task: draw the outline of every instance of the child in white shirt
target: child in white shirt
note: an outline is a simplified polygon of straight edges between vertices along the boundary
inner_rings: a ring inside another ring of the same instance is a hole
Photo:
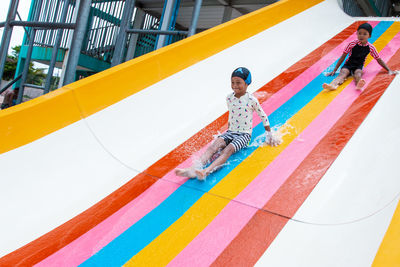
[[[226,99],[229,112],[228,130],[217,138],[207,149],[205,153],[200,158],[200,162],[203,166],[209,163],[215,154],[221,151],[217,158],[207,167],[203,169],[196,169],[194,165],[186,169],[175,169],[176,175],[192,178],[198,177],[198,179],[203,180],[211,173],[223,165],[232,154],[240,150],[248,145],[251,139],[252,128],[253,112],[255,111],[262,120],[266,133],[266,143],[272,146],[276,146],[280,143],[280,139],[276,136],[272,134],[267,116],[260,105],[257,99],[246,91],[251,82],[251,74],[247,68],[241,67],[234,70],[231,77],[231,85],[233,92],[228,95]]]

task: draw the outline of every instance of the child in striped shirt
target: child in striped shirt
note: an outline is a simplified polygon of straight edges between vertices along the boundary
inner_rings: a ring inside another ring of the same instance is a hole
[[[362,90],[365,85],[365,81],[362,77],[363,71],[362,71],[365,60],[368,54],[371,53],[371,55],[383,68],[387,70],[390,75],[398,73],[396,71],[392,71],[380,57],[376,49],[368,40],[371,36],[372,32],[372,26],[368,23],[364,23],[359,26],[357,30],[357,39],[349,43],[343,52],[343,53],[335,67],[333,71],[326,75],[333,76],[348,54],[349,54],[349,57],[341,69],[339,74],[330,84],[324,83],[322,87],[328,90],[335,90],[338,86],[344,82],[349,75],[353,75],[356,85],[356,90]]]
[[[192,166],[186,169],[175,169],[176,175],[192,178],[196,177],[200,180],[204,180],[208,175],[223,165],[232,154],[240,150],[248,145],[251,139],[252,128],[253,112],[255,111],[262,120],[266,133],[266,143],[272,146],[280,144],[280,139],[275,135],[271,131],[268,118],[256,98],[247,92],[247,88],[251,81],[251,75],[248,69],[241,67],[233,71],[231,78],[231,85],[233,93],[229,94],[226,99],[229,112],[228,130],[217,138],[207,149],[205,153],[200,158],[200,164],[203,166],[211,162],[209,166],[203,169]],[[214,161],[211,160],[217,155]]]

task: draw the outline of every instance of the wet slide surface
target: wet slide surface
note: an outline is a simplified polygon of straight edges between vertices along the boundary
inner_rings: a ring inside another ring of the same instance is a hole
[[[363,230],[363,222],[386,211],[386,217],[378,220],[380,226],[375,228],[378,233],[366,252],[367,256],[354,252],[354,264],[371,264],[378,252],[375,264],[379,266],[380,257],[386,260],[392,256],[381,256],[378,250],[387,229],[396,229],[395,222],[389,223],[399,199],[399,184],[395,182],[396,175],[392,175],[376,196],[370,193],[379,181],[376,176],[351,177],[355,184],[350,186],[337,170],[349,173],[346,166],[336,167],[348,153],[345,148],[356,146],[351,143],[363,124],[368,125],[371,111],[384,94],[390,93],[394,90],[392,82],[395,77],[387,75],[375,60],[369,56],[365,62],[364,77],[367,83],[363,92],[357,91],[351,77],[335,91],[323,91],[321,85],[325,82],[329,82],[335,77],[326,77],[325,73],[333,69],[346,44],[357,38],[355,32],[361,21],[357,20],[254,92],[268,116],[272,126],[282,135],[283,143],[276,147],[262,146],[264,128],[255,116],[252,140],[249,147],[233,155],[222,169],[210,175],[206,181],[190,180],[175,176],[173,169],[187,167],[209,145],[214,135],[226,130],[228,117],[225,113],[97,204],[49,233],[0,259],[0,265],[77,266],[189,266],[250,266],[255,265],[286,266],[296,263],[300,266],[317,266],[326,262],[318,260],[326,255],[327,251],[320,251],[320,256],[299,260],[316,246],[308,243],[296,249],[290,247],[290,240],[302,241],[297,225],[304,225],[310,228],[307,238],[316,243],[336,227],[357,227]],[[400,22],[386,21],[368,21],[374,28],[370,42],[374,44],[383,60],[393,69],[400,69]],[[360,195],[350,190],[346,193],[355,198],[344,197],[338,188],[353,186],[367,195]],[[396,242],[388,232],[381,246],[391,255],[391,243]],[[283,255],[293,253],[293,262],[282,260]],[[337,201],[333,204],[334,195],[344,198],[343,203]],[[399,123],[395,121],[390,135],[394,134]],[[337,243],[345,244],[346,237],[337,238]],[[312,233],[317,227],[322,227],[317,237]],[[356,183],[363,179],[364,187]],[[370,201],[362,203],[368,195]]]

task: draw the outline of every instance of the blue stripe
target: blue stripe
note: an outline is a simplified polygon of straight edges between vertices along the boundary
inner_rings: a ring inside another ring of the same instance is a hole
[[[82,266],[121,266],[144,248],[184,214],[193,204],[220,181],[253,152],[257,149],[256,145],[244,149],[231,156],[227,164],[220,170],[210,175],[205,182],[194,180],[189,180],[182,186],[181,186],[163,202],[140,220],[111,242],[96,254],[83,263]],[[332,81],[333,77],[327,77],[322,73],[312,81],[299,92],[269,116],[271,126],[277,126],[282,125],[321,92],[323,83]],[[381,22],[374,28],[373,35],[370,39],[371,43],[375,42],[378,37],[390,27],[393,22]],[[253,130],[253,137],[257,137],[264,133],[264,128],[261,122]],[[333,68],[337,61],[336,60],[327,70]]]

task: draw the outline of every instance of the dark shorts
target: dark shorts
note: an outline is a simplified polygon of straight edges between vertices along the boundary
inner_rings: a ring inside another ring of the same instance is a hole
[[[349,70],[351,75],[354,75],[354,72],[358,69],[362,70],[363,69],[363,65],[351,64],[346,63],[346,64],[343,65],[342,68],[345,68]]]
[[[237,132],[232,131],[228,130],[228,131],[224,133],[219,136],[217,136],[221,138],[225,141],[226,145],[232,144],[234,147],[236,152],[245,147],[247,147],[250,142],[251,138],[251,135],[247,133]]]

